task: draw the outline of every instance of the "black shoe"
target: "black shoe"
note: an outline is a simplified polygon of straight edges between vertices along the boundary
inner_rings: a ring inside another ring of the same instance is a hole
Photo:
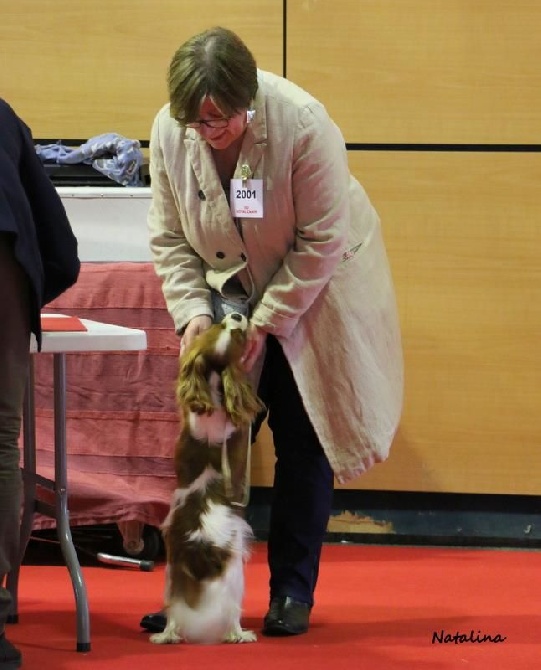
[[[301,602],[288,597],[276,597],[272,598],[269,610],[265,616],[262,632],[264,636],[290,636],[306,633],[309,627],[309,620],[311,608],[309,604]]]
[[[0,637],[0,670],[15,670],[21,667],[22,660],[21,652],[6,639],[4,633]]]
[[[154,633],[158,633],[163,632],[166,626],[167,621],[167,617],[164,611],[160,611],[160,612],[148,614],[143,617],[140,622],[140,626],[144,629],[150,632]]]

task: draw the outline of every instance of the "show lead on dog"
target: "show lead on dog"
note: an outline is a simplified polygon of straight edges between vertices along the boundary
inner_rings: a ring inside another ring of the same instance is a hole
[[[156,272],[162,280],[165,298],[183,347],[212,324],[216,298],[249,308],[251,319],[247,369],[264,358],[258,394],[266,405],[276,453],[276,463],[268,545],[270,576],[270,606],[263,623],[264,635],[293,635],[308,631],[323,541],[332,506],[334,476],[345,483],[387,457],[401,412],[403,379],[400,335],[393,286],[377,214],[360,184],[350,175],[344,138],[320,102],[288,80],[258,69],[251,53],[238,36],[224,28],[212,28],[187,40],[174,55],[169,68],[169,103],[158,112],[153,124],[150,147],[152,201],[149,216],[150,241]],[[166,622],[162,612],[144,616],[141,626],[160,631]]]
[[[36,154],[30,130],[5,101],[0,99],[0,285],[2,293],[0,303],[0,670],[13,670],[21,665],[21,653],[5,638],[5,624],[11,608],[11,595],[3,585],[5,577],[16,562],[19,551],[20,520],[22,497],[22,483],[18,442],[24,394],[27,381],[31,331],[41,343],[40,309],[72,285],[78,277],[80,264],[77,254],[77,242],[69,223],[62,202]]]

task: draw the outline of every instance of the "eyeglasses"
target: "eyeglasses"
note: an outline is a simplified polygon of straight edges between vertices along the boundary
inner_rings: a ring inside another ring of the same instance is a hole
[[[205,120],[206,119],[200,119],[191,123],[187,123],[186,126],[190,128],[197,129],[201,128],[201,126],[205,126],[209,128],[216,129],[221,129],[226,127],[229,125],[230,119],[229,117],[218,118]]]

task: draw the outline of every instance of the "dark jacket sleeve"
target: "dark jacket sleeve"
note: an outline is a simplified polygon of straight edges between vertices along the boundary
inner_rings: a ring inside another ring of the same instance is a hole
[[[77,250],[77,240],[72,230],[63,205],[57,191],[47,175],[36,153],[30,130],[21,121],[21,131],[23,139],[20,168],[20,177],[31,209],[43,267],[43,283],[42,305],[51,301],[76,282],[80,268],[80,263]]]

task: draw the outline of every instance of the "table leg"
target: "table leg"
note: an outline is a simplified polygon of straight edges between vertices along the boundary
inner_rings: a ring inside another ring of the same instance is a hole
[[[67,453],[66,430],[66,359],[64,353],[55,353],[54,358],[54,419],[55,441],[55,502],[57,531],[63,555],[71,577],[76,601],[77,631],[77,651],[83,652],[91,651],[89,609],[86,588],[79,562],[73,543],[69,522],[67,483]]]

